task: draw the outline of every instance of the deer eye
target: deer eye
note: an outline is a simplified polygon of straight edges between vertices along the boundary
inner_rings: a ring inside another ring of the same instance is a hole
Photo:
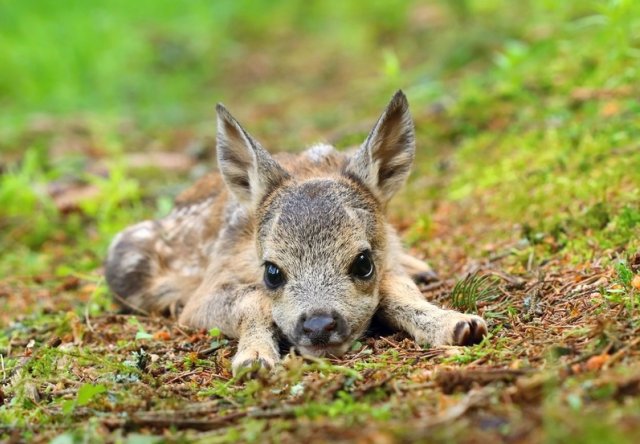
[[[373,276],[374,272],[374,266],[373,262],[371,258],[371,253],[369,250],[365,250],[357,255],[351,265],[350,270],[350,274],[354,277],[361,280],[368,280]]]
[[[282,286],[285,282],[285,278],[284,274],[277,265],[270,262],[265,262],[264,267],[265,267],[264,276],[264,280],[265,284],[269,289],[274,290]]]

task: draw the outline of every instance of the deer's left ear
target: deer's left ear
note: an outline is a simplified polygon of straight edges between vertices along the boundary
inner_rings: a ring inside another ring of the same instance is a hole
[[[348,162],[345,172],[356,177],[365,184],[382,203],[386,204],[395,193],[402,187],[410,172],[415,155],[415,138],[413,122],[406,97],[402,91],[397,91],[361,147]]]

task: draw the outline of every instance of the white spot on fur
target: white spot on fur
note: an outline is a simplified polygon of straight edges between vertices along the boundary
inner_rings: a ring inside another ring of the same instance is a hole
[[[138,224],[133,230],[130,236],[132,240],[140,241],[144,241],[150,239],[155,235],[155,231],[153,229],[153,223],[149,221]]]
[[[131,251],[121,257],[120,266],[125,273],[130,271],[134,271],[139,263],[145,260],[145,256],[135,251]]]
[[[183,275],[188,276],[198,276],[202,274],[203,270],[203,268],[197,263],[192,263],[190,264],[182,264],[178,267],[176,267]]]
[[[165,218],[161,221],[162,231],[161,236],[167,241],[174,241],[184,237],[185,233],[193,233],[196,229],[200,231],[206,229],[208,221],[209,209],[213,199],[208,199],[190,205],[176,208]]]
[[[235,226],[247,219],[247,210],[242,206],[238,204],[231,205],[228,209],[226,220],[226,226]]]
[[[305,151],[305,155],[313,162],[321,162],[329,156],[335,153],[335,149],[331,145],[325,144],[318,144],[311,147]]]

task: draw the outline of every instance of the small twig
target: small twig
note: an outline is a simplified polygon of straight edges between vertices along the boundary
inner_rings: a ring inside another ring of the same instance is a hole
[[[142,309],[142,308],[134,306],[128,302],[125,298],[123,298],[115,293],[113,293],[113,298],[115,299],[121,304],[132,311],[132,313],[139,314],[141,314],[148,317],[151,315],[148,311]]]
[[[164,416],[160,417],[147,417],[135,415],[131,415],[128,419],[123,420],[119,419],[107,419],[103,421],[106,426],[111,429],[122,428],[129,430],[150,427],[157,429],[165,429],[170,427],[174,427],[178,429],[192,429],[202,431],[212,430],[224,427],[238,419],[243,418],[247,416],[247,412],[237,412],[224,416],[208,420],[190,419],[181,419],[173,417]]]
[[[358,399],[362,397],[366,394],[377,388],[381,387],[387,384],[395,378],[399,376],[397,372],[403,365],[398,365],[391,369],[385,377],[378,381],[373,382],[365,385],[354,391],[350,394],[355,398],[353,399]]]
[[[258,418],[262,419],[278,417],[281,418],[290,418],[295,416],[295,412],[294,408],[290,406],[286,406],[286,407],[278,409],[268,410],[253,410],[249,411],[247,416],[254,418]]]
[[[181,419],[176,417],[180,412],[176,411],[164,412],[160,415],[148,412],[143,412],[140,414],[133,414],[126,420],[112,418],[102,421],[106,426],[112,429],[118,428],[133,429],[148,427],[159,429],[165,429],[171,427],[179,429],[191,429],[201,431],[209,431],[223,428],[232,424],[236,421],[245,417],[258,418],[272,418],[276,417],[285,418],[289,418],[295,416],[295,410],[289,406],[281,409],[269,410],[262,410],[258,409],[241,412],[236,412],[220,417],[209,419]]]
[[[188,376],[199,373],[199,371],[197,370],[191,370],[193,371],[182,372],[184,373],[178,375],[167,381],[164,383],[168,384],[172,383],[178,380],[180,380]]]
[[[380,336],[379,339],[393,347],[394,349],[403,351],[404,352],[414,352],[424,354],[424,356],[433,357],[437,356],[442,353],[442,348],[433,348],[427,349],[421,348],[415,347],[417,348],[403,348],[397,343],[384,336]]]
[[[172,326],[185,337],[188,338],[191,336],[181,328],[180,329],[180,325],[176,323],[173,323]]]
[[[85,306],[84,315],[85,313],[85,322],[89,330],[93,333],[95,333],[95,331],[92,325],[90,320],[90,316],[89,312],[90,300]]]
[[[437,383],[434,381],[430,381],[426,382],[417,384],[406,384],[408,385],[400,384],[396,384],[397,389],[401,391],[410,391],[415,390],[428,389],[437,387]]]
[[[359,351],[354,355],[349,358],[344,364],[351,364],[358,361],[358,359],[362,356],[364,351],[368,349],[367,348],[364,344]],[[343,362],[342,360],[338,359],[334,360],[331,361],[339,364]]]
[[[582,355],[570,361],[565,365],[569,369],[576,364],[579,364],[586,361],[594,356],[607,354],[613,346],[613,342],[609,342],[603,350],[589,353]]]
[[[487,270],[487,274],[493,275],[498,277],[505,281],[509,284],[517,288],[522,288],[526,285],[527,281],[524,279],[517,276],[512,275],[502,271],[496,270]]]
[[[206,358],[221,348],[221,346],[217,346],[213,347],[209,347],[204,349],[197,352],[198,359],[202,359]]]
[[[399,344],[395,342],[391,341],[391,340],[384,336],[381,336],[380,339],[390,345],[394,348],[397,349],[399,348]]]
[[[85,306],[84,315],[85,313],[85,322],[87,326],[92,333],[96,333],[91,323],[89,310],[91,302],[96,293],[100,287],[103,283],[104,279],[102,276],[97,282],[94,290],[89,298],[89,300]]]
[[[533,265],[535,257],[534,250],[532,249],[530,253],[527,261],[527,265],[526,270],[529,272],[531,272],[533,268]]]
[[[628,344],[613,354],[603,367],[606,369],[619,360],[632,348],[640,343],[640,338],[636,338]]]
[[[472,390],[458,403],[447,409],[442,413],[432,418],[428,418],[422,423],[420,428],[423,430],[427,429],[446,423],[450,422],[460,417],[472,408],[477,406],[483,402],[493,393],[494,389],[487,387],[479,390]]]
[[[504,258],[514,254],[513,249],[509,248],[500,253],[497,253],[489,257],[488,260],[489,263],[497,262]]]
[[[426,285],[420,288],[421,292],[427,292],[435,290],[445,285],[447,281],[437,281]]]

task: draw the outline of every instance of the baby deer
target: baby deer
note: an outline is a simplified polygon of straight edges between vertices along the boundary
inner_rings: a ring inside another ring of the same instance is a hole
[[[385,210],[390,199],[403,185],[410,172],[415,152],[414,127],[405,95],[398,90],[360,148],[352,153],[339,152],[329,145],[316,145],[298,155],[287,154],[271,155],[247,133],[222,105],[217,106],[217,154],[219,170],[204,177],[177,198],[174,210],[164,219],[140,222],[119,233],[112,242],[106,262],[106,279],[117,300],[125,307],[144,312],[161,312],[176,315],[180,324],[201,328],[217,327],[224,335],[240,340],[232,365],[235,373],[246,366],[272,368],[280,359],[279,340],[286,340],[302,354],[312,356],[341,355],[365,332],[374,315],[391,327],[407,332],[419,343],[465,345],[480,342],[488,330],[482,317],[441,309],[426,301],[413,280],[431,271],[426,264],[404,252],[397,233],[386,220]]]

